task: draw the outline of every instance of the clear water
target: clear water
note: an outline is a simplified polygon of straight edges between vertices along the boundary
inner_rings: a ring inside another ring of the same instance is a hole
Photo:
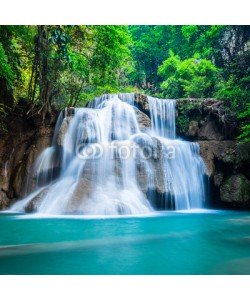
[[[20,215],[4,213],[0,214],[0,274],[250,274],[250,213],[229,211],[213,211],[205,210],[194,212],[164,212],[145,216],[101,217],[97,218],[76,216],[38,217],[34,215]]]

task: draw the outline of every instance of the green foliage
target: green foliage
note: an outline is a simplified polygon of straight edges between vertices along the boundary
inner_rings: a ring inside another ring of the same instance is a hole
[[[56,26],[56,28],[52,28],[50,37],[49,38],[50,43],[55,47],[55,52],[58,56],[58,58],[63,58],[61,59],[69,60],[68,49],[67,47],[69,42],[69,38],[67,34],[63,31],[62,26]]]
[[[207,97],[212,94],[215,89],[215,85],[218,80],[219,76],[219,71],[216,67],[211,61],[206,59],[201,59],[198,54],[189,59],[181,60],[179,56],[170,51],[170,57],[166,60],[159,66],[158,73],[164,80],[161,85],[163,91],[163,95],[169,97],[175,98],[188,97],[198,98]]]
[[[129,26],[130,32],[134,41],[132,49],[132,54],[134,61],[134,70],[132,73],[131,83],[137,86],[146,90],[153,90],[154,92],[158,90],[159,77],[157,73],[157,69],[159,65],[163,60],[167,58],[168,49],[167,42],[169,35],[169,26]]]
[[[242,122],[243,124],[241,128],[241,133],[238,138],[241,142],[245,143],[246,142],[250,142],[250,103],[247,103],[246,108],[246,110],[240,113],[239,114],[239,118]]]
[[[250,33],[250,26],[218,25],[200,25],[162,26],[158,25],[134,26],[116,26],[112,25],[98,26],[83,25],[77,26],[40,25],[36,26],[0,26],[0,78],[5,80],[16,101],[23,98],[44,109],[46,101],[58,107],[84,105],[96,96],[105,93],[126,92],[138,91],[161,97],[179,98],[184,97],[214,97],[231,102],[231,108],[237,115],[242,126],[242,131],[240,139],[246,140],[249,130],[249,113],[250,61],[249,41]],[[178,119],[180,128],[184,128],[189,121],[183,112]]]
[[[135,71],[133,75],[133,83],[144,89],[151,89],[154,93],[160,91],[161,78],[157,74],[157,69],[169,56],[170,50],[180,57],[181,61],[192,57],[197,53],[199,53],[200,57],[212,60],[220,67],[224,64],[224,59],[223,54],[225,51],[223,41],[225,35],[229,35],[227,31],[232,31],[233,27],[227,26],[211,25],[213,26],[200,26],[196,25],[186,26],[180,26],[130,26],[129,29],[134,40],[134,44],[132,48],[132,53],[135,63]]]
[[[242,143],[250,142],[250,124],[245,124],[247,125],[243,125],[241,128],[241,133],[238,138]]]
[[[96,70],[96,75],[95,82],[100,83],[115,82],[117,79],[115,75],[117,69],[118,69],[127,63],[130,59],[130,55],[129,46],[131,45],[132,41],[126,26],[92,26],[91,28],[93,31],[93,55],[91,59],[91,67]]]
[[[215,95],[217,99],[228,100],[232,103],[231,104],[232,109],[238,112],[245,108],[246,103],[250,100],[249,97],[249,90],[248,88],[243,86],[242,82],[246,81],[248,78],[239,79],[238,81],[232,74],[227,81],[223,81],[219,82],[217,86],[218,90]]]
[[[60,88],[60,99],[64,104],[76,106],[76,104],[83,105],[100,93],[105,92],[116,92],[130,85],[127,74],[133,69],[132,62],[129,48],[132,42],[127,26],[68,26],[65,28],[70,40],[68,46],[69,64],[62,73],[58,85]]]
[[[188,128],[188,126],[191,120],[195,120],[199,123],[200,119],[201,116],[199,112],[199,108],[201,107],[200,102],[201,100],[189,101],[191,100],[181,100],[181,105],[178,106],[178,117],[176,120],[176,127],[179,134],[184,134],[187,132]]]
[[[13,86],[14,80],[15,77],[12,69],[8,61],[8,58],[3,47],[2,43],[0,41],[0,77],[4,78],[6,81],[9,88],[10,88]],[[0,111],[2,111],[1,107],[0,106]]]
[[[179,134],[185,134],[187,132],[189,121],[189,119],[187,115],[179,115],[176,124],[177,130]]]

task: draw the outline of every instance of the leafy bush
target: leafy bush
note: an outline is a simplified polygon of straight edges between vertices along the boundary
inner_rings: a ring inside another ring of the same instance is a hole
[[[184,134],[188,131],[188,126],[191,120],[195,120],[195,121],[199,122],[201,118],[201,114],[199,112],[200,106],[201,108],[200,100],[191,101],[183,99],[182,101],[181,99],[177,108],[178,110],[178,117],[176,120],[176,128],[178,133],[180,134]]]
[[[6,78],[5,79],[9,88],[11,88],[13,84],[14,80],[14,76],[15,77],[11,67],[9,63],[8,64],[8,59],[6,54],[5,53],[2,43],[0,41],[0,77]]]
[[[239,113],[239,119],[241,119],[243,124],[241,128],[241,133],[238,138],[241,142],[250,142],[250,123],[249,125],[250,117],[250,103],[247,103],[247,106],[245,111],[241,113]]]
[[[164,95],[169,97],[176,98],[187,97],[198,98],[209,97],[215,90],[216,84],[219,79],[219,70],[210,60],[206,59],[201,59],[198,54],[191,58],[181,60],[179,56],[170,51],[170,55],[168,59],[163,62],[158,69],[158,73],[164,80],[161,85],[162,90]]]

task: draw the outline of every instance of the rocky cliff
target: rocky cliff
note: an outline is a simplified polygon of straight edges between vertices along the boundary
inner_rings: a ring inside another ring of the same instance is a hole
[[[227,103],[212,99],[181,99],[177,101],[176,112],[177,134],[183,138],[192,141],[197,141],[200,146],[200,152],[205,162],[209,179],[210,207],[222,207],[250,209],[250,183],[249,164],[250,158],[249,145],[237,143],[236,138],[238,131],[239,124],[234,116],[228,108]],[[19,105],[11,114],[6,121],[7,126],[6,131],[1,133],[0,145],[0,209],[6,208],[16,199],[22,197],[25,192],[27,179],[32,171],[32,166],[35,160],[44,148],[50,145],[58,112],[54,112],[53,116],[43,125],[38,115],[27,118],[26,112],[28,109],[27,105]],[[144,95],[136,94],[137,115],[140,122],[142,131],[146,128],[150,126],[148,101]],[[143,186],[143,171],[139,175],[139,183]],[[85,178],[82,187],[86,190],[86,181],[89,178]],[[66,125],[66,120],[61,129],[63,136],[63,130]],[[159,198],[161,194],[160,184],[158,188]],[[60,139],[58,143],[60,146]]]
[[[27,112],[30,108],[25,102],[17,106],[7,118],[5,121],[5,128],[0,133],[0,209],[5,209],[13,202],[24,195],[26,190],[26,183],[35,161],[41,151],[50,145],[57,116],[56,111],[46,124],[42,124],[40,116],[27,117]]]

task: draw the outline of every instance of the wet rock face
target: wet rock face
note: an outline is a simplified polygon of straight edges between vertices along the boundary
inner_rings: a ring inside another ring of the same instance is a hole
[[[68,203],[67,207],[65,208],[67,213],[69,214],[73,214],[84,213],[81,211],[78,210],[84,207],[84,202],[86,202],[89,198],[91,195],[92,190],[92,186],[93,182],[85,178],[82,178],[78,183],[76,188],[72,196],[70,201]]]
[[[226,140],[222,141],[210,140],[204,141],[198,141],[200,148],[200,153],[205,163],[207,169],[207,173],[210,177],[211,189],[214,203],[213,204],[217,206],[250,209],[250,203],[249,196],[247,198],[247,192],[249,194],[250,180],[250,144],[240,144],[232,140]]]
[[[198,122],[193,120],[193,121],[190,122],[188,126],[188,134],[189,136],[194,138],[197,137],[198,131],[199,131],[199,127]]]
[[[249,208],[248,199],[240,192],[242,186],[246,187],[249,186],[250,174],[250,144],[239,144],[236,139],[239,133],[238,130],[239,126],[235,116],[230,110],[225,102],[212,99],[182,99],[177,101],[177,134],[181,134],[183,138],[198,142],[200,146],[200,154],[205,162],[207,173],[210,179],[210,194],[212,206],[239,208]]]
[[[0,209],[3,209],[9,206],[15,199],[23,197],[26,189],[27,179],[32,171],[32,167],[36,159],[43,150],[50,145],[54,129],[56,119],[56,115],[51,123],[47,125],[41,125],[39,120],[35,120],[36,117],[27,119],[26,114],[22,115],[19,108],[18,113],[13,112],[13,116],[9,116],[7,132],[0,134],[0,194],[1,192],[0,201]]]
[[[228,103],[214,99],[179,99],[176,103],[177,116],[176,123],[176,128],[177,134],[185,138],[193,140],[234,140],[238,136],[239,132],[239,126],[236,115],[232,112],[230,110]]]
[[[135,110],[137,119],[138,121],[140,130],[143,132],[150,128],[151,128],[151,121],[149,117],[144,113],[138,109],[136,108]]]
[[[135,94],[135,104],[138,108],[141,111],[147,114],[149,114],[149,105],[148,103],[147,96],[140,94],[136,93],[138,94]]]
[[[206,165],[207,169],[207,174],[210,175],[214,174],[214,173],[219,165],[217,165],[218,160],[219,161],[223,164],[234,164],[236,161],[237,154],[236,149],[237,149],[237,145],[235,141],[218,141],[215,140],[211,141],[198,141],[198,142],[200,146],[200,153]]]
[[[29,202],[24,209],[25,209],[25,212],[35,212],[37,211],[39,206],[41,203],[44,196],[49,192],[49,188],[46,188],[44,189]]]
[[[63,146],[63,144],[64,138],[69,126],[70,122],[72,118],[73,117],[69,116],[65,118],[64,119],[60,127],[58,136],[57,141],[58,146]]]
[[[222,133],[221,133],[219,129],[216,125],[215,121],[211,120],[207,122],[199,129],[196,129],[197,135],[199,140],[213,140],[220,141],[224,139],[224,137]]]
[[[0,209],[7,209],[10,201],[10,199],[9,199],[4,191],[0,191]]]
[[[140,188],[146,196],[148,194],[150,189],[151,189],[149,182],[150,178],[148,177],[149,175],[147,168],[150,168],[153,174],[154,174],[153,179],[152,186],[154,187],[154,191],[150,191],[161,195],[165,193],[164,179],[164,175],[162,167],[162,145],[157,138],[152,138],[152,143],[151,145],[147,145],[147,147],[149,146],[149,153],[144,153],[145,157],[148,157],[148,154],[150,154],[149,159],[146,160],[146,162],[140,161],[140,162],[137,166],[137,175],[136,173],[138,183]],[[138,144],[143,148],[145,146],[138,141]]]
[[[220,188],[221,196],[221,200],[226,203],[230,204],[233,206],[243,208],[250,208],[250,182],[245,176],[241,174],[236,174],[238,175],[233,175],[226,179],[222,184]]]

